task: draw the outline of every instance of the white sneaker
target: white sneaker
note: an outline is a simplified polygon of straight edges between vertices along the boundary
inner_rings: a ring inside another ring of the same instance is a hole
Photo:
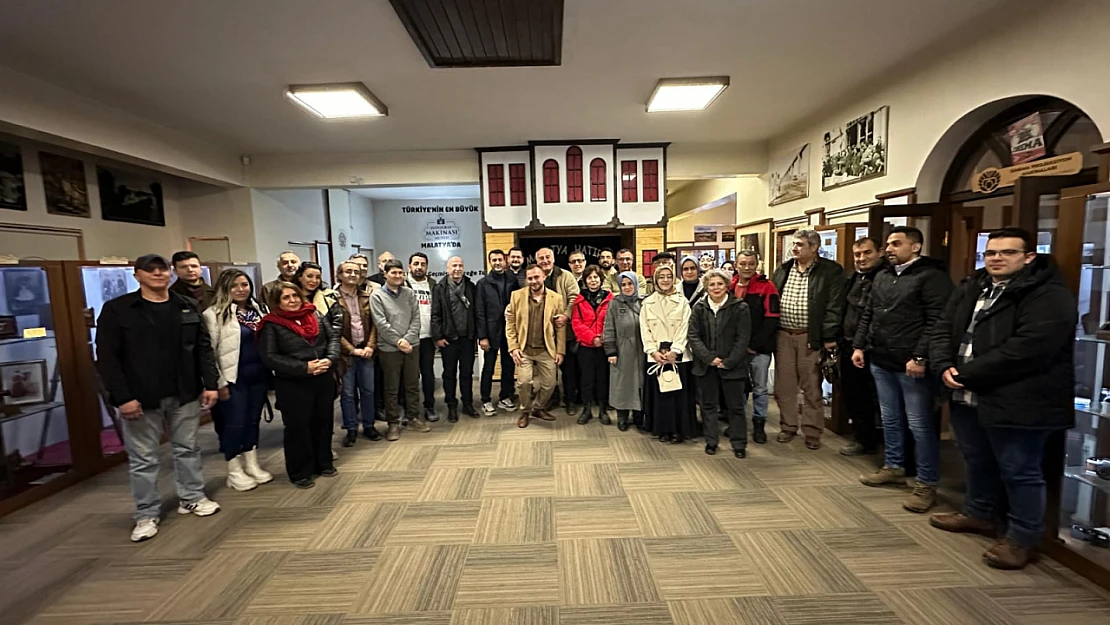
[[[486,416],[494,416],[497,411],[492,402],[485,402],[482,406],[483,411]]]
[[[158,518],[147,518],[138,519],[129,539],[133,542],[141,542],[154,537],[158,532]]]
[[[516,410],[518,408],[510,397],[499,401],[497,407],[503,410],[511,412]]]
[[[339,458],[339,455],[336,450],[332,449],[331,454],[333,462]]]
[[[186,503],[180,503],[177,512],[183,515],[188,514],[192,514],[203,517],[212,515],[216,513],[220,510],[219,504],[204,497],[194,502]]]

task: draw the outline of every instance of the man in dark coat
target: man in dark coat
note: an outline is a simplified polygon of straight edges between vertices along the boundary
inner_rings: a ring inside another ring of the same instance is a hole
[[[910,512],[924,513],[935,504],[939,472],[939,429],[934,416],[935,384],[927,377],[930,336],[953,290],[947,268],[942,261],[921,254],[924,239],[917,227],[894,227],[887,239],[886,254],[889,264],[875,276],[867,303],[862,312],[853,345],[852,363],[862,370],[868,363],[876,384],[884,430],[885,452],[884,464],[877,472],[859,478],[867,486],[895,485],[904,487],[906,482],[904,428],[908,424],[916,444],[916,483],[912,493],[902,506]]]
[[[491,271],[477,283],[477,304],[476,308],[477,332],[480,348],[486,352],[481,373],[480,390],[484,413],[488,416],[495,415],[498,408],[511,412],[517,408],[513,401],[515,366],[505,340],[505,310],[512,292],[520,287],[516,277],[507,270],[507,262],[503,250],[493,249],[488,254]],[[495,406],[492,401],[492,385],[498,354],[500,354],[501,370],[499,401]]]
[[[464,263],[461,257],[454,256],[447,260],[447,276],[441,281],[434,285],[432,290],[431,337],[440,351],[443,367],[442,377],[445,402],[448,408],[448,420],[453,423],[458,421],[459,407],[455,392],[457,382],[462,400],[462,413],[473,418],[479,417],[473,405],[473,370],[477,332],[476,313],[476,288],[464,272]]]
[[[1043,537],[1046,489],[1042,466],[1045,445],[1050,433],[1075,426],[1073,356],[1078,305],[1049,257],[1036,254],[1034,236],[1020,228],[1004,228],[990,233],[984,255],[986,266],[965,279],[950,300],[932,338],[930,350],[934,371],[951,393],[951,423],[967,468],[967,490],[963,513],[936,514],[929,520],[933,526],[948,531],[997,535],[1001,492],[1005,492],[1009,507],[1005,538],[983,555],[987,564],[998,569],[1021,569],[1030,561]]]
[[[863,237],[853,243],[853,256],[855,271],[847,280],[845,288],[845,310],[843,324],[843,338],[840,349],[840,374],[841,396],[852,423],[855,441],[839,450],[842,455],[851,456],[876,454],[879,441],[876,418],[878,407],[875,384],[865,355],[865,366],[861,368],[855,366],[851,359],[853,352],[852,342],[858,329],[859,321],[869,297],[874,278],[887,264],[879,243],[871,237]]]
[[[819,255],[821,238],[815,230],[803,229],[793,234],[792,257],[774,272],[772,281],[780,296],[779,325],[775,350],[776,370],[774,394],[780,411],[781,431],[776,439],[781,443],[788,443],[796,436],[800,425],[808,450],[820,449],[825,417],[823,402],[821,363],[822,350],[836,349],[842,331],[844,268],[834,261],[823,258]],[[798,397],[800,389],[804,398],[804,408],[799,416]]]

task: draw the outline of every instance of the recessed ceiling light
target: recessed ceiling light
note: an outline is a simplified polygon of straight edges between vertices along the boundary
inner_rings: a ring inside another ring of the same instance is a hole
[[[712,103],[729,84],[729,76],[719,76],[715,77],[685,78],[665,78],[659,80],[647,104],[647,112],[685,111],[694,110],[704,110]]]
[[[371,93],[367,87],[360,82],[312,85],[290,85],[285,93],[288,98],[315,116],[326,119],[341,119],[389,115],[387,107]]]

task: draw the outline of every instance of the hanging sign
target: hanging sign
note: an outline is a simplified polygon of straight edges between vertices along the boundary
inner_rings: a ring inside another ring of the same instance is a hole
[[[972,190],[982,193],[990,193],[1001,187],[1013,186],[1019,177],[1030,176],[1049,176],[1070,175],[1078,173],[1082,170],[1083,162],[1083,155],[1079,151],[1063,155],[1004,168],[988,168],[976,174],[972,181]]]
[[[1011,145],[1012,165],[1018,165],[1036,160],[1045,156],[1046,152],[1041,119],[1039,112],[1030,115],[1008,126],[1008,133]]]

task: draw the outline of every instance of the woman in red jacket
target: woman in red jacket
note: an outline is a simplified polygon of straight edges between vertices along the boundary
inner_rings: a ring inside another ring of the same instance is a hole
[[[576,423],[585,425],[593,417],[592,405],[597,403],[599,419],[603,425],[610,425],[611,421],[606,411],[609,382],[609,367],[602,341],[605,319],[613,294],[602,288],[603,272],[598,265],[590,265],[584,270],[583,279],[584,288],[581,292],[573,308],[571,321],[573,330],[579,342],[577,356],[581,373],[581,391],[584,408]]]

